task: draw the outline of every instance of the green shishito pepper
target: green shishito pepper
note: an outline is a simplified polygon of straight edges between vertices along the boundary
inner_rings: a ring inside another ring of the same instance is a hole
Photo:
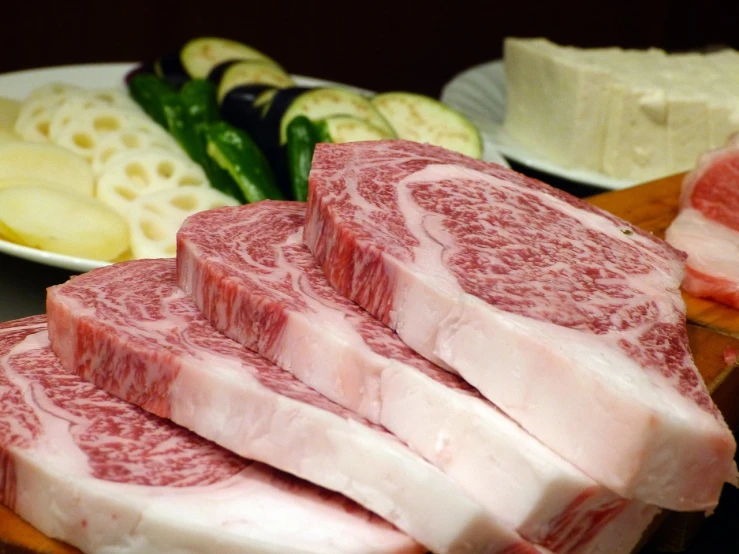
[[[165,81],[155,75],[149,74],[139,74],[130,79],[128,86],[131,96],[148,115],[161,126],[168,130],[168,123],[164,113],[162,98],[175,92]]]
[[[200,163],[204,170],[212,187],[234,198],[243,204],[246,200],[239,187],[229,173],[215,162],[213,158],[207,154],[207,139],[205,133],[208,125],[221,119],[216,96],[216,89],[213,83],[205,79],[192,79],[183,85],[178,93],[189,118],[188,124],[193,126],[199,141],[199,150],[198,155],[203,159]]]
[[[286,132],[287,138],[286,146],[287,154],[287,161],[293,196],[295,200],[303,202],[307,200],[309,184],[309,176],[314,150],[319,139],[317,130],[311,120],[304,116],[298,116],[289,122]]]
[[[144,110],[152,118],[169,131],[193,161],[202,165],[206,162],[207,156],[184,102],[178,93],[164,81],[155,75],[145,74],[135,76],[129,83],[129,89],[133,98]]]
[[[235,181],[243,194],[247,202],[251,203],[266,199],[284,199],[283,195],[277,186],[272,172],[264,155],[248,134],[224,121],[217,121],[206,126],[205,131],[208,155],[221,167],[227,171]]]
[[[213,83],[205,79],[193,79],[184,84],[180,90],[179,94],[183,102],[193,124],[198,127],[221,119],[216,96],[216,89]]]
[[[128,84],[131,95],[144,111],[171,134],[191,159],[203,168],[212,187],[231,196],[243,203],[245,199],[240,189],[228,173],[215,163],[207,153],[206,149],[205,126],[220,119],[214,85],[204,80],[192,80],[185,84],[178,92],[159,76],[143,73],[132,78]]]

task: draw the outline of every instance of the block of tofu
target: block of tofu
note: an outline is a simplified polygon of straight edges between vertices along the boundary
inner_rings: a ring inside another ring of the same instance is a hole
[[[506,131],[534,153],[567,168],[595,170],[612,177],[640,181],[691,169],[701,153],[724,143],[729,135],[739,131],[739,53],[729,50],[708,54],[668,54],[661,49],[629,50],[617,48],[582,49],[557,45],[545,39],[524,39],[510,38],[505,41],[504,53],[508,96],[508,109],[505,122]]]
[[[603,173],[619,178],[642,179],[646,176],[662,172],[667,162],[667,136],[666,123],[668,115],[668,101],[666,92],[651,79],[654,69],[664,57],[664,52],[656,49],[647,50],[640,56],[636,52],[613,48],[586,50],[572,50],[580,61],[608,72],[610,76],[609,89],[606,93],[607,100],[598,109],[602,110],[605,122],[602,155],[598,168]]]
[[[600,108],[609,100],[610,76],[608,71],[580,61],[575,58],[572,50],[560,48],[544,39],[525,40],[507,39],[505,43],[505,63],[508,94],[508,111],[506,117],[506,128],[509,133],[527,147],[566,167],[581,167],[596,170],[600,168],[605,130],[605,112]]]

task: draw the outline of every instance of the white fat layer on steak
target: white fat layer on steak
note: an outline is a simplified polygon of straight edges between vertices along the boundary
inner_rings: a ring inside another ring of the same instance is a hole
[[[684,207],[666,231],[666,239],[675,247],[688,253],[688,266],[698,271],[719,279],[724,279],[734,283],[734,287],[739,293],[739,232],[733,229],[710,220],[693,207]]]
[[[302,240],[304,208],[294,203],[263,202],[249,207],[201,215],[184,225],[179,239],[195,253],[199,270],[182,273],[218,289],[219,283],[209,275],[227,275],[231,283],[239,283],[239,293],[221,303],[268,306],[285,313],[284,321],[256,316],[245,309],[238,310],[226,325],[228,334],[251,346],[304,382],[336,402],[384,426],[452,478],[495,515],[531,541],[558,545],[557,551],[566,552],[575,545],[583,552],[596,551],[619,534],[623,544],[635,544],[649,519],[636,526],[631,515],[619,515],[627,503],[538,442],[461,380],[413,353],[384,325],[331,289]],[[212,251],[198,239],[218,233],[240,238],[227,249],[222,246]],[[251,339],[250,334],[278,337],[268,345]],[[267,238],[259,233],[260,222],[272,221]],[[600,526],[609,520],[618,533],[607,534]],[[639,514],[654,515],[654,510],[638,509]],[[257,260],[249,253],[258,248],[260,256]],[[219,306],[210,306],[213,311],[221,313]]]
[[[49,291],[50,335],[63,364],[120,397],[140,404],[145,409],[160,409],[162,400],[137,398],[142,380],[155,391],[164,387],[169,419],[244,457],[260,461],[346,496],[391,522],[436,553],[500,552],[513,545],[521,545],[522,553],[534,551],[438,469],[421,458],[391,434],[330,401],[273,364],[220,334],[203,319],[194,303],[175,284],[175,260],[150,260],[120,264],[89,273]],[[92,291],[100,289],[93,300],[97,312],[81,321],[69,307],[81,305],[76,298],[81,290]],[[90,325],[97,333],[95,341],[76,342],[64,335],[81,325]],[[136,290],[152,290],[146,301],[136,304],[126,295],[133,283]],[[135,379],[129,367],[141,368]],[[79,345],[93,343],[87,350]],[[140,312],[131,311],[134,304]]]
[[[407,344],[428,359],[451,367],[541,441],[618,494],[678,510],[711,510],[716,504],[724,482],[736,482],[733,437],[712,402],[688,351],[679,286],[683,273],[681,254],[628,224],[582,204],[521,175],[427,145],[398,141],[319,146],[314,157],[305,239],[334,287],[387,321]],[[360,212],[369,201],[379,207],[376,218]],[[562,249],[585,256],[568,263]],[[546,267],[547,258],[563,261],[567,267]],[[628,261],[609,255],[621,251]],[[348,263],[348,269],[335,269],[339,263]],[[544,241],[541,250],[534,242],[540,237]],[[510,247],[510,257],[499,258]]]
[[[739,179],[738,159],[739,139],[738,134],[722,148],[704,153],[699,159],[694,170],[685,177],[682,186],[679,212],[665,232],[666,239],[671,245],[688,253],[687,263],[689,270],[683,283],[684,290],[698,297],[715,299],[730,306],[736,307],[739,299],[739,233],[736,229],[736,221],[731,221],[737,203],[735,186]],[[694,198],[697,186],[702,188],[698,199]]]
[[[256,551],[268,553],[315,554],[334,552],[365,554],[370,552],[419,553],[419,549],[410,539],[356,507],[347,508],[347,501],[257,463],[242,461],[196,437],[178,441],[188,433],[98,390],[60,368],[50,349],[42,317],[26,319],[30,324],[0,328],[0,366],[4,380],[0,380],[0,394],[19,399],[22,404],[6,404],[3,422],[22,417],[21,410],[32,413],[38,425],[31,426],[33,438],[12,431],[3,435],[11,441],[3,446],[7,456],[6,492],[12,489],[9,507],[46,535],[63,540],[85,551],[103,554],[143,554],[151,552],[172,552],[190,554],[208,551],[230,554]],[[161,476],[136,471],[144,468],[125,450],[131,438],[119,433],[144,431],[159,427],[159,440],[170,432],[171,440],[160,441],[138,455],[171,463],[173,472],[186,472],[189,484],[178,486],[156,485]],[[98,455],[109,456],[109,471],[118,472],[118,481],[97,475]],[[59,380],[80,393],[75,399],[44,388]],[[91,425],[100,433],[93,441],[86,435],[84,450],[76,440]],[[29,356],[33,357],[33,374],[41,379],[20,376],[19,366],[27,374]],[[120,448],[124,456],[108,455]],[[18,332],[29,333],[25,339],[17,338]],[[222,478],[212,479],[226,468]]]
[[[444,258],[449,257],[456,247],[452,238],[448,236],[444,228],[443,216],[424,213],[411,198],[412,184],[448,180],[484,180],[493,186],[514,191],[522,190],[517,185],[473,170],[452,165],[431,165],[421,171],[416,172],[399,183],[398,205],[406,219],[408,229],[425,231],[412,233],[419,242],[412,266],[409,286],[398,286],[392,324],[401,334],[407,330],[402,322],[413,306],[407,300],[408,294],[403,292],[419,278],[432,282],[436,298],[449,297],[473,304],[478,300],[465,293],[445,263]],[[658,405],[668,412],[676,400],[692,413],[695,409],[694,404],[688,402],[679,394],[674,398],[674,383],[669,382],[665,376],[655,371],[644,371],[620,352],[607,335],[595,335],[567,329],[545,322],[533,321],[529,318],[503,312],[483,302],[477,309],[483,310],[487,307],[517,321],[519,326],[536,326],[544,341],[556,333],[566,333],[570,341],[559,344],[558,350],[571,356],[573,349],[584,348],[583,360],[592,359],[592,369],[604,379],[613,380],[613,384],[634,395],[657,393]],[[647,297],[657,302],[666,318],[673,313],[674,297],[664,292],[664,274],[659,268],[663,261],[655,259],[655,272],[637,278],[623,275],[632,290],[637,290],[642,294],[635,297],[635,303]],[[578,209],[553,197],[542,195],[541,200],[554,206],[557,210],[581,220],[584,224],[617,240],[643,242],[644,238],[638,235],[626,235],[610,221],[596,214]],[[445,338],[435,337],[415,328],[420,341],[430,336],[429,344],[421,348],[449,364],[452,349]],[[459,327],[464,315],[438,311],[428,308],[429,319],[445,321],[443,328]],[[628,332],[635,340],[643,332],[642,328],[636,327]],[[630,371],[614,371],[613,367],[625,367]],[[481,350],[469,344],[465,351]],[[645,249],[644,256],[655,256],[652,252]],[[612,348],[616,352],[604,351],[603,347]],[[619,333],[615,340],[623,339],[623,333]]]
[[[196,554],[217,548],[219,553],[242,554],[245,550],[269,553],[322,554],[327,551],[357,553],[379,552],[420,553],[420,549],[399,533],[389,528],[378,528],[344,510],[326,507],[319,498],[302,497],[291,489],[285,489],[280,474],[253,464],[231,478],[212,485],[185,488],[155,487],[101,481],[91,478],[81,480],[57,467],[49,467],[48,459],[22,452],[14,459],[19,495],[15,511],[50,537],[61,539],[86,551],[107,554],[166,552]]]
[[[388,259],[388,272],[397,292],[393,303],[392,324],[406,343],[424,356],[455,368],[473,385],[516,420],[532,421],[526,428],[559,452],[568,452],[570,460],[591,475],[601,477],[601,467],[613,468],[604,484],[626,496],[637,497],[657,491],[654,503],[668,503],[669,491],[676,487],[670,467],[682,460],[711,456],[710,438],[704,452],[697,452],[685,435],[713,434],[718,442],[724,431],[716,426],[715,418],[679,393],[675,382],[656,371],[647,371],[623,353],[614,342],[624,338],[623,332],[612,337],[587,333],[500,310],[464,292],[443,261],[456,244],[446,239],[441,217],[426,216],[409,195],[413,184],[455,179],[475,179],[515,191],[518,185],[469,169],[450,165],[432,165],[409,176],[398,187],[398,204],[414,237],[419,241],[414,261],[397,264]],[[655,272],[635,278],[625,277],[631,287],[659,304],[668,320],[674,312],[673,299],[665,291],[661,260],[655,260]],[[626,235],[607,219],[578,209],[546,194],[539,198],[617,240],[645,240],[637,235]],[[595,402],[561,405],[560,398],[570,396],[575,389]],[[549,373],[560,377],[547,380],[546,390],[535,391],[543,383],[537,376],[543,363]],[[582,440],[601,444],[597,456],[578,447]],[[499,394],[500,382],[495,367],[506,367],[505,394]],[[649,476],[644,484],[634,484],[632,476],[641,473]],[[626,333],[636,339],[644,329],[636,327]],[[563,396],[552,390],[559,383]],[[649,250],[644,249],[644,256],[653,256]],[[678,450],[664,448],[671,443]]]

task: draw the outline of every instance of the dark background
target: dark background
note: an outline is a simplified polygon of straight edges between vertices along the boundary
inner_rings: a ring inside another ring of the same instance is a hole
[[[739,2],[711,0],[620,2],[599,0],[559,2],[472,0],[376,0],[369,2],[306,0],[291,2],[265,0],[232,2],[195,1],[30,1],[5,2],[0,15],[0,72],[43,66],[91,62],[148,60],[179,47],[190,38],[203,35],[222,36],[242,41],[270,55],[292,73],[338,81],[378,91],[407,90],[438,96],[442,85],[459,72],[471,66],[500,57],[503,36],[545,36],[559,43],[586,46],[660,47],[673,51],[723,44],[739,48]]]
[[[232,2],[191,1],[63,2],[15,0],[0,9],[0,73],[22,69],[69,64],[150,60],[181,47],[188,39],[200,36],[219,36],[238,40],[265,52],[292,73],[342,82],[376,91],[407,90],[438,96],[443,85],[458,73],[474,65],[500,58],[504,36],[543,36],[561,44],[581,46],[661,47],[671,52],[725,46],[739,48],[739,1],[710,0],[621,2],[582,1],[558,2],[459,0],[439,1],[376,0],[370,3],[327,1],[278,2],[267,0]],[[689,550],[690,554],[739,552],[739,492],[727,489],[718,512],[703,527]],[[598,192],[575,187],[570,190],[579,195]],[[646,547],[645,554],[664,549],[660,548]],[[54,283],[66,280],[65,276],[53,276]],[[686,535],[692,535],[692,523],[686,525]]]

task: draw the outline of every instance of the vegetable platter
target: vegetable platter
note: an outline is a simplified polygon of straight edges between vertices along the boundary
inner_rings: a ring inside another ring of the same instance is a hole
[[[466,118],[433,98],[406,92],[375,93],[330,82],[288,74],[276,61],[247,45],[226,39],[206,37],[189,41],[180,49],[148,63],[117,65],[118,75],[94,89],[80,85],[90,79],[66,80],[64,70],[39,70],[48,77],[20,87],[24,91],[0,102],[0,251],[78,271],[129,258],[174,256],[176,230],[188,215],[206,209],[268,199],[306,200],[312,151],[317,143],[403,138],[434,143],[480,158],[484,151],[478,130]],[[0,77],[23,79],[30,71]],[[74,186],[59,176],[75,174]]]

